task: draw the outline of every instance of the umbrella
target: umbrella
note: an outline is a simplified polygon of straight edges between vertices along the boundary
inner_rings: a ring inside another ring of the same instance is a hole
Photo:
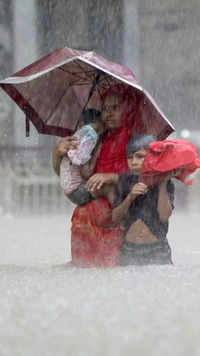
[[[174,128],[161,111],[147,91],[140,86],[131,70],[127,67],[112,62],[92,51],[80,51],[65,47],[53,52],[24,68],[10,77],[0,81],[0,86],[15,102],[23,111],[26,116],[26,130],[28,136],[29,128],[29,121],[31,121],[39,133],[53,135],[62,137],[73,133],[77,126],[78,121],[83,110],[87,107],[99,109],[101,110],[103,93],[112,86],[119,83],[125,86],[130,86],[138,98],[137,103],[137,113],[133,120],[141,120],[146,133],[154,134],[161,140],[165,138],[174,131]]]

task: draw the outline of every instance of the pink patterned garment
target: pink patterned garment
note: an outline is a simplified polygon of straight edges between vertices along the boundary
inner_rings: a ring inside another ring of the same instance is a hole
[[[76,149],[72,149],[68,151],[68,158],[66,155],[62,160],[60,170],[60,184],[66,196],[76,190],[83,181],[83,179],[80,173],[80,166],[83,165],[89,161],[93,150],[96,145],[99,136],[91,125],[85,125],[75,132],[74,136],[78,137],[80,140],[78,147]]]
[[[98,138],[99,136],[98,134],[91,125],[84,125],[84,126],[77,130],[73,136],[78,137],[80,141],[78,146],[76,149],[72,149],[68,151],[68,156],[73,164],[78,165],[78,166],[83,165],[89,161],[91,157],[92,152],[97,143]]]
[[[80,167],[72,164],[68,157],[64,156],[61,162],[60,169],[60,184],[62,188],[64,191],[65,195],[67,195],[71,193],[77,189],[82,182],[83,180],[80,173]]]

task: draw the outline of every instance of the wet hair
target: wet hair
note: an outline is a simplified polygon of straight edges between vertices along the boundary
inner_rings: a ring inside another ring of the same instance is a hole
[[[85,125],[87,125],[91,123],[102,122],[101,116],[101,112],[99,110],[93,109],[87,109],[82,112],[79,123]]]
[[[150,143],[156,141],[156,137],[152,135],[141,135],[137,134],[139,135],[135,135],[130,138],[126,146],[126,152],[127,154],[132,153],[134,153],[139,150],[143,149],[147,149]]]
[[[115,96],[119,99],[119,103],[120,105],[124,103],[126,103],[124,110],[125,110],[126,114],[127,115],[131,113],[135,113],[135,112],[137,105],[138,98],[135,91],[134,91],[132,87],[127,85],[121,84],[120,85],[119,83],[112,86],[108,89],[105,92],[102,96],[102,100],[103,104],[103,106],[105,102],[107,97],[111,96]]]

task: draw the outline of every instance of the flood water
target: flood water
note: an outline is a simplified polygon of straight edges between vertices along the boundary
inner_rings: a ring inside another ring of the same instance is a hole
[[[66,263],[70,258],[70,218],[65,216],[23,217],[1,216],[0,282],[0,356],[23,356],[42,355],[46,356],[121,355],[146,355],[150,356],[165,355],[199,355],[200,349],[199,328],[200,306],[200,244],[198,230],[198,213],[185,214],[177,212],[171,219],[169,239],[173,252],[174,266],[120,267],[105,270],[68,268]]]
[[[25,139],[24,116],[0,91],[1,182],[0,194],[0,356],[196,356],[200,355],[199,321],[200,317],[200,261],[199,206],[200,183],[190,198],[194,210],[186,209],[188,196],[182,187],[180,209],[176,209],[170,221],[169,241],[173,252],[174,266],[119,267],[104,270],[69,268],[66,263],[70,260],[70,216],[30,216],[14,217],[1,211],[7,204],[12,207],[13,198],[10,194],[9,177],[11,172],[10,165],[19,163],[22,181],[24,177],[24,167],[37,168],[35,172],[41,172],[48,158],[41,158],[40,146],[53,145],[53,139],[40,135],[31,126],[31,136]],[[5,78],[57,48],[66,46],[79,49],[92,50],[115,62],[130,66],[142,85],[149,91],[165,114],[176,128],[178,137],[187,132],[187,138],[199,146],[200,57],[199,50],[200,28],[199,24],[200,4],[198,0],[187,1],[125,0],[98,1],[50,0],[0,0],[0,78]],[[39,149],[37,167],[31,151],[26,151],[29,145]]]

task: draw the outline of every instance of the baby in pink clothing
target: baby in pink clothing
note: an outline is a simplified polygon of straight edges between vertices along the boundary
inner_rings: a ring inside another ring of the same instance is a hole
[[[75,149],[69,150],[67,155],[63,157],[60,167],[60,184],[66,196],[74,203],[78,205],[85,204],[93,199],[91,195],[86,188],[85,181],[81,174],[81,168],[87,163],[91,160],[92,154],[99,140],[99,136],[104,132],[104,125],[101,119],[101,113],[94,109],[89,109],[83,112],[81,120],[81,127],[75,132],[74,136],[78,137],[80,141],[78,147]]]

